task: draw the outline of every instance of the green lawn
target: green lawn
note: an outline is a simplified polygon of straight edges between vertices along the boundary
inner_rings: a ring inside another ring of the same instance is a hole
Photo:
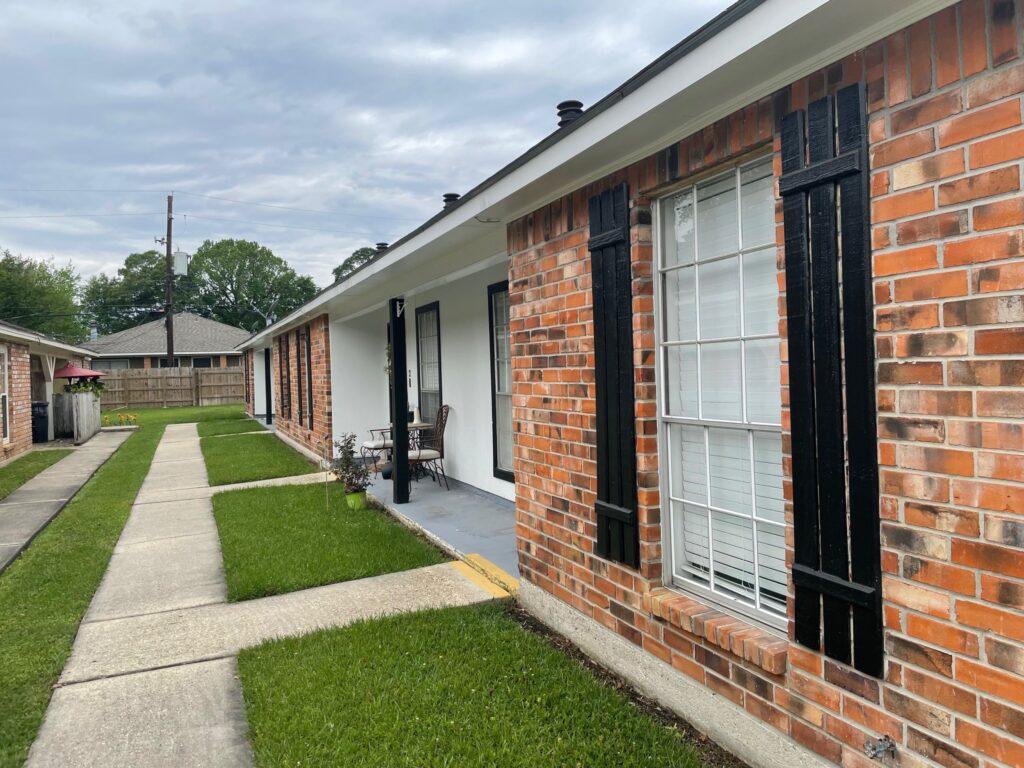
[[[213,496],[213,508],[220,536],[229,600],[244,600],[439,563],[446,559],[440,552],[381,511],[370,509],[351,511],[346,507],[343,489],[339,483],[331,482],[325,490],[324,484],[260,488],[222,493]],[[249,443],[262,439],[249,437]]]
[[[113,548],[121,532],[163,432],[163,427],[149,427],[135,431],[34,541],[0,576],[0,766],[21,766],[39,727],[56,681],[69,654],[81,620],[107,566]]]
[[[199,436],[202,437],[260,431],[266,431],[266,427],[255,420],[246,418],[242,419],[232,419],[200,422],[197,427]]]
[[[344,765],[350,768],[471,766],[536,768],[661,766],[695,768],[703,763],[682,734],[651,719],[617,691],[599,682],[590,671],[517,623],[501,605],[487,604],[404,615],[269,643],[240,653],[239,666],[257,766]]]
[[[126,408],[104,411],[103,416],[109,415],[111,424],[117,424],[118,413],[135,414],[139,417],[137,423],[141,426],[151,425],[155,426],[176,423],[183,423],[213,421],[238,420],[247,418],[243,404],[232,404],[230,405],[194,407],[150,408],[134,409]]]
[[[11,462],[0,469],[0,499],[2,499],[29,480],[70,453],[72,449],[49,449],[34,451]]]
[[[238,435],[203,439],[200,442],[210,485],[220,485],[312,473],[320,468],[279,439],[269,433],[265,436]]]

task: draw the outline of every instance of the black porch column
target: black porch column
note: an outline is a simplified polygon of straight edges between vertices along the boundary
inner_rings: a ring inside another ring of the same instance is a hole
[[[271,348],[268,347],[263,350],[264,365],[266,422],[269,426],[273,421],[273,406],[272,383],[272,357]]]
[[[393,446],[392,461],[393,500],[396,504],[409,502],[408,421],[408,390],[406,382],[407,363],[405,321],[403,316],[405,307],[404,299],[393,298],[389,300],[389,320],[391,332],[391,363],[390,368],[393,424],[392,429]]]

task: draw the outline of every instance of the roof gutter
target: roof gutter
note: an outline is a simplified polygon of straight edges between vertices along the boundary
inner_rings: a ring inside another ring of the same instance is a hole
[[[63,343],[43,334],[3,324],[0,328],[0,337],[6,337],[18,341],[37,344],[55,349],[61,350],[84,357],[92,357],[95,353],[88,349]]]

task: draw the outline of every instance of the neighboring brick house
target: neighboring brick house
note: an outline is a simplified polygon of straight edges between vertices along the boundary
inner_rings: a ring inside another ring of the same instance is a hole
[[[332,411],[330,377],[331,365],[327,315],[320,315],[293,329],[272,337],[272,388],[274,399],[274,421],[277,431],[313,453],[326,458],[332,457]],[[246,352],[250,357],[249,371],[253,370],[251,349]],[[250,392],[255,393],[257,387],[253,386]],[[250,413],[254,405],[249,403]]]
[[[1024,765],[1024,308],[1024,119],[1024,11],[1019,0],[861,0],[742,0],[588,110],[560,104],[561,128],[351,275],[247,343],[273,347],[276,416],[283,433],[310,447],[322,435],[299,425],[304,340],[330,336],[320,374],[327,411],[324,435],[383,423],[382,339],[408,308],[441,314],[438,368],[446,367],[444,398],[464,415],[488,383],[473,365],[490,362],[492,399],[511,357],[511,434],[521,601],[604,662],[740,752],[748,739],[771,738],[794,767],[822,759],[853,768],[875,765],[1000,767]],[[497,409],[489,429],[479,410],[455,444],[467,456],[497,454]],[[385,362],[391,392],[421,388],[423,351],[403,368]],[[491,357],[470,331],[484,329],[490,313]],[[493,288],[503,300],[485,305],[482,292]],[[467,459],[465,477],[484,487]]]
[[[44,402],[48,404],[48,439],[53,439],[52,399],[54,387],[53,372],[69,363],[82,365],[88,362],[88,351],[82,348],[66,344],[31,330],[0,321],[0,465],[30,450],[33,444],[32,423],[32,402]]]
[[[227,368],[241,365],[241,353],[235,348],[249,337],[249,331],[188,312],[174,314],[174,338],[175,366],[180,367]],[[98,337],[86,343],[93,352],[95,369],[104,371],[125,369],[160,368],[167,366],[167,341],[165,320],[161,318],[122,331]]]

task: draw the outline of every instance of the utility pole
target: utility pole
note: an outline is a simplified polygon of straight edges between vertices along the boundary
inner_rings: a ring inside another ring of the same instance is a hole
[[[165,245],[166,249],[166,294],[165,317],[167,340],[167,351],[166,364],[168,368],[174,367],[173,297],[174,279],[174,272],[172,258],[172,233],[173,211],[173,192],[167,196],[167,215]]]

